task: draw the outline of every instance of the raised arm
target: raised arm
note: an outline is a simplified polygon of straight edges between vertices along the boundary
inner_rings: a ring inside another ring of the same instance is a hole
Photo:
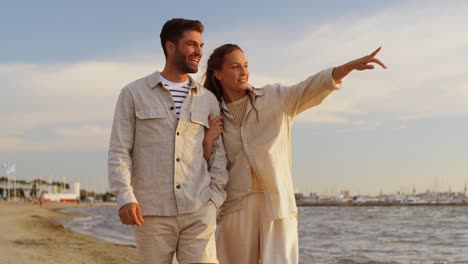
[[[334,81],[337,83],[340,83],[342,79],[354,70],[362,71],[363,70],[370,70],[376,68],[370,63],[375,63],[379,65],[386,70],[387,66],[380,61],[380,60],[375,57],[381,49],[380,47],[370,54],[355,60],[351,61],[340,66],[334,68],[332,73]]]
[[[319,104],[334,90],[339,89],[343,78],[348,75],[351,71],[356,70],[360,71],[365,70],[374,69],[374,65],[370,63],[374,63],[378,64],[384,68],[387,68],[382,62],[375,57],[380,50],[380,47],[369,55],[363,57],[349,62],[337,67],[327,69],[311,76],[305,80],[295,85],[289,86],[278,84],[272,86],[277,92],[280,101],[286,113],[292,117],[306,110]]]

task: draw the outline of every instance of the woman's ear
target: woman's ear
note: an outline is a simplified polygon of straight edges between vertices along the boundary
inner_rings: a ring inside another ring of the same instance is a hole
[[[219,80],[220,82],[222,78],[222,75],[220,71],[216,70],[215,69],[214,74],[215,78]]]

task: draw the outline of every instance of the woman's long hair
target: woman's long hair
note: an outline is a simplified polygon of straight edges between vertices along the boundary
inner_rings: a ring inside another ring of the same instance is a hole
[[[216,48],[210,56],[207,63],[207,69],[205,75],[205,80],[203,85],[214,94],[220,102],[224,94],[222,85],[220,81],[215,77],[214,72],[217,70],[221,70],[225,60],[225,56],[236,50],[243,51],[238,45],[234,44],[225,44],[217,48]],[[246,93],[249,95],[250,101],[256,113],[257,119],[258,122],[258,112],[254,104],[254,94],[249,89]]]

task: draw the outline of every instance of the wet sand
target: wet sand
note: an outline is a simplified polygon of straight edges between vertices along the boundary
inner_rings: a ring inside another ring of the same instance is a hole
[[[77,207],[77,204],[63,203],[46,203],[43,208],[36,204],[28,203],[0,202],[0,263],[7,264],[30,263],[43,263],[48,264],[63,263],[67,264],[84,263],[137,263],[137,257],[135,248],[113,244],[73,232],[62,227],[56,220],[78,216],[59,212],[59,209]]]

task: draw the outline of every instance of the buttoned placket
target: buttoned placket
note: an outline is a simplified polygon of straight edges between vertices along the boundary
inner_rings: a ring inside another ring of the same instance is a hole
[[[179,131],[179,122],[178,122],[175,108],[175,104],[170,90],[166,87],[165,87],[161,82],[157,84],[164,90],[164,95],[166,98],[166,102],[170,102],[167,107],[169,113],[167,118],[172,127],[175,125],[176,134],[180,134]],[[173,180],[176,212],[178,212],[179,208],[177,196],[177,190],[181,188],[181,185],[177,183],[178,170],[180,167],[180,159],[177,152],[177,145],[180,144],[176,136],[174,143],[174,159],[173,163],[174,173]]]
[[[181,173],[180,171],[183,164],[183,153],[181,152],[177,153],[183,149],[178,147],[179,144],[183,144],[183,135],[181,135],[183,130],[181,126],[179,121],[180,119],[187,120],[188,123],[190,120],[189,112],[187,111],[188,103],[192,99],[194,91],[196,94],[196,86],[192,84],[190,87],[189,93],[182,104],[180,112],[179,120],[177,122],[175,137],[174,166],[174,191],[176,200],[176,204],[177,210],[179,210],[178,199],[178,192],[181,192],[184,187],[183,184],[183,179],[180,178]],[[175,110],[174,113],[175,116]]]
[[[249,99],[245,113],[241,126],[240,131],[241,129],[241,138],[245,155],[247,159],[248,164],[246,165],[247,173],[247,174],[251,175],[251,179],[252,177],[252,169],[251,165],[252,163],[253,157],[250,157],[249,152],[250,154],[248,143],[246,142],[246,138],[244,132],[244,125],[246,121],[249,114],[253,108],[251,104],[251,102]],[[250,182],[249,186],[247,190],[249,192],[251,192],[253,188],[252,184],[252,180],[250,180]]]
[[[247,163],[248,163],[245,167],[246,171],[246,175],[247,174],[252,176],[252,171],[253,167],[252,166],[254,158],[254,157],[251,156],[250,147],[248,143],[247,142],[246,136],[244,131],[245,125],[246,119],[247,121],[248,116],[253,108],[252,105],[250,98],[249,97],[249,102],[247,103],[247,107],[240,128],[240,133],[241,141]],[[238,127],[234,125],[235,123],[234,118],[229,110],[226,105],[225,101],[224,100],[221,106],[221,108],[228,114],[226,117],[233,121],[232,122],[233,126],[239,129]],[[247,192],[251,192],[253,189],[252,181],[250,177],[249,186],[247,189]],[[263,185],[263,181],[259,176],[259,178]]]

